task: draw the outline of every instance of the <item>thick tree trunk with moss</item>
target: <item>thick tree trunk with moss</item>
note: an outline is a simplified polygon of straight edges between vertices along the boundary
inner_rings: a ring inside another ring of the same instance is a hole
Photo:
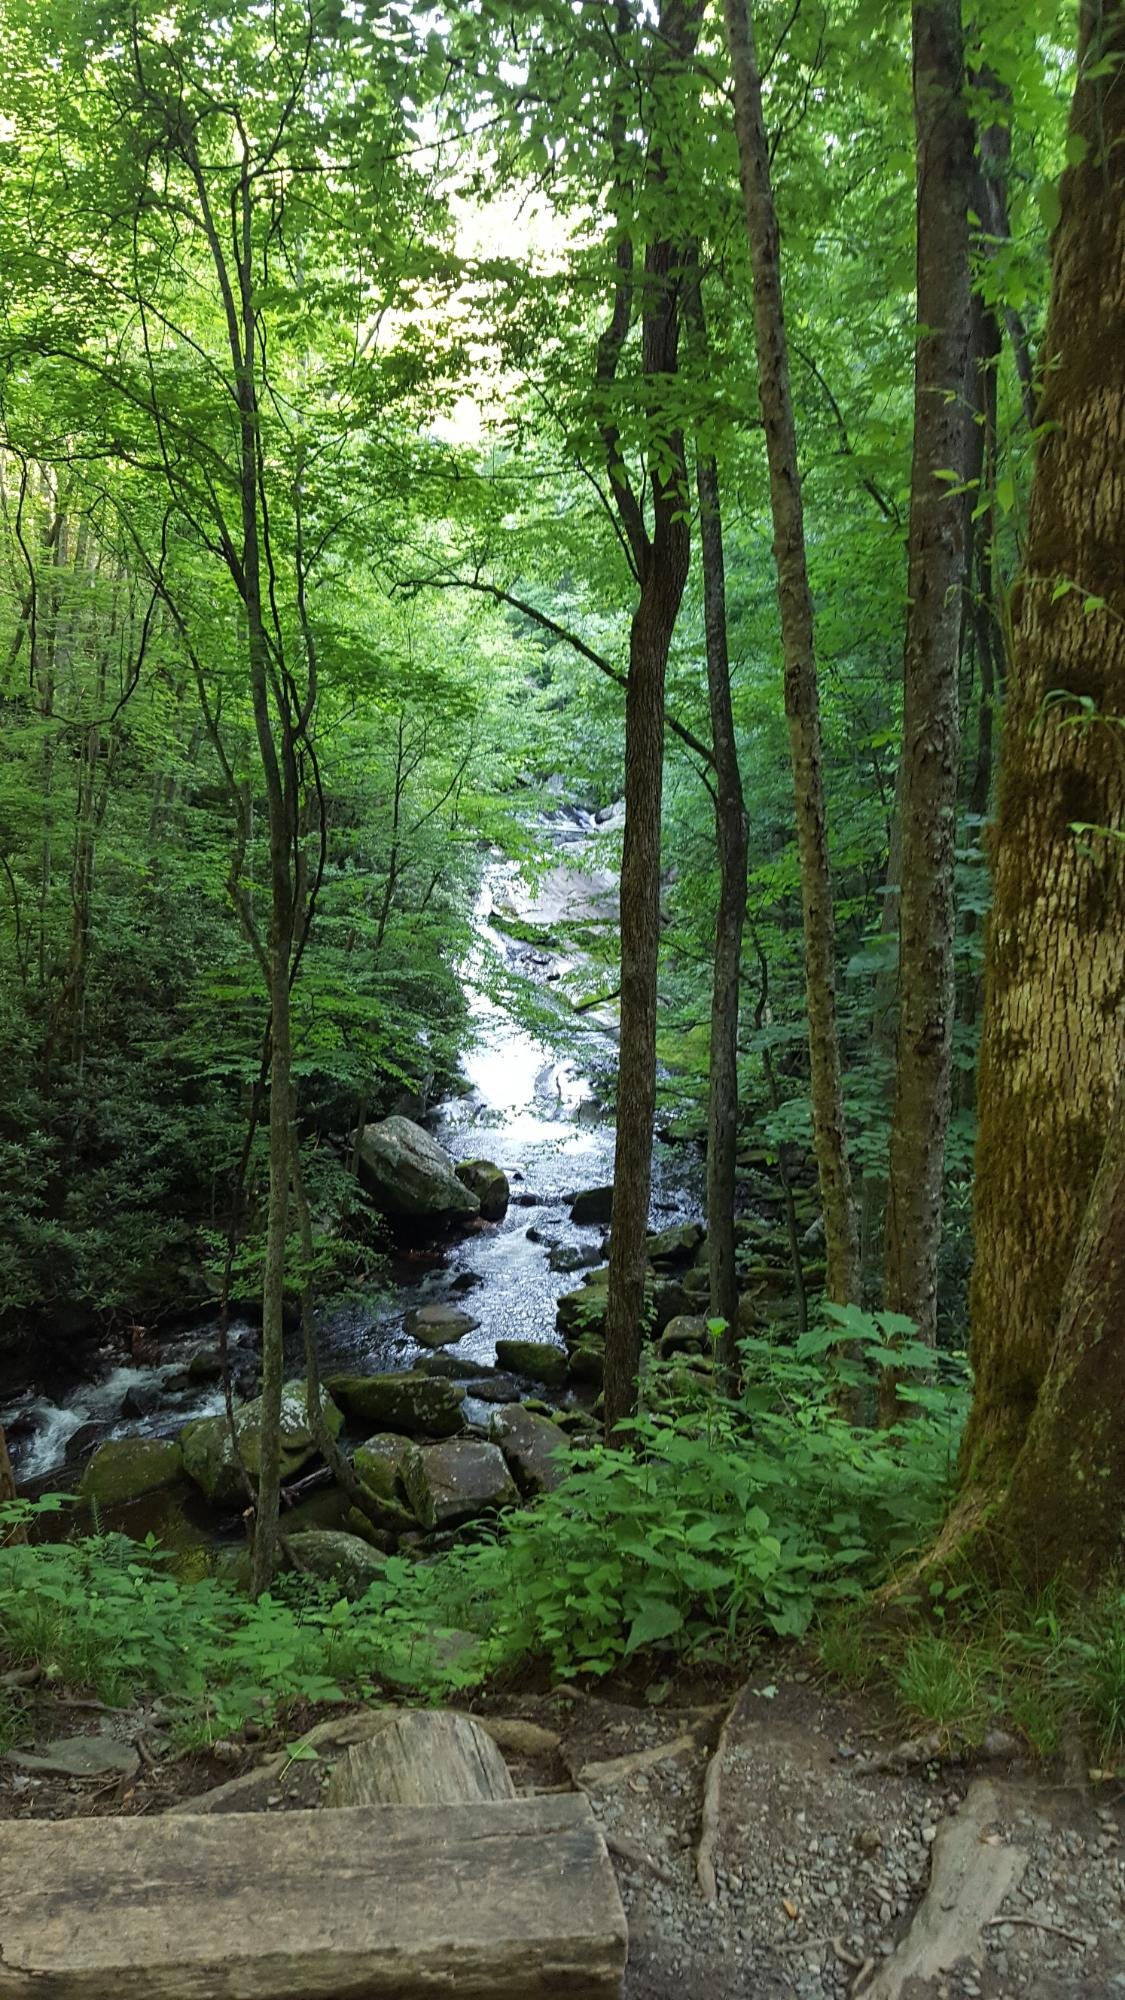
[[[1080,76],[1071,119],[1071,152],[1086,151],[1063,179],[1039,423],[1044,427],[1034,479],[1025,568],[1013,600],[1013,643],[998,794],[994,902],[989,928],[979,1092],[975,1263],[971,1305],[975,1398],[963,1456],[964,1492],[951,1535],[980,1521],[1005,1489],[1026,1444],[1007,1516],[1015,1532],[1057,1547],[1069,1510],[1086,1506],[1107,1398],[1119,1387],[1120,1297],[1100,1336],[1091,1339],[1104,1286],[1095,1245],[1081,1235],[1125,1058],[1125,592],[1121,558],[1125,537],[1125,102],[1120,68],[1088,78],[1102,56],[1125,54],[1125,4],[1082,7]],[[1055,1430],[1062,1465],[1033,1512],[1026,1474],[1065,1409],[1076,1427],[1065,1443]],[[1082,1266],[1092,1289],[1087,1307],[1072,1292]],[[1080,1392],[1094,1399],[1075,1416]]]
[[[899,798],[902,847],[899,922],[897,1057],[884,1240],[885,1309],[910,1317],[927,1345],[936,1341],[936,1292],[955,1003],[954,969],[956,802],[960,741],[958,677],[966,572],[967,510],[962,495],[950,496],[947,474],[963,487],[967,473],[969,414],[964,394],[970,341],[969,205],[972,158],[971,129],[965,104],[960,0],[917,0],[913,10],[914,95],[917,177],[917,319],[901,780]],[[885,1423],[896,1420],[898,1371],[887,1370],[880,1388],[880,1416]]]
[[[1065,1288],[1053,1356],[998,1522],[1006,1544],[1014,1551],[1022,1576],[1035,1587],[1065,1572],[1092,1584],[1118,1564],[1125,1553],[1125,1330],[1121,1305],[1125,1295],[1125,1087],[1118,1089],[1117,1110],[1087,1208],[1076,1256]]]
[[[802,501],[781,285],[780,244],[756,50],[748,0],[725,0],[725,19],[734,86],[735,123],[753,276],[753,306],[760,398],[766,435],[784,670],[784,688],[793,775],[803,915],[813,1130],[825,1221],[827,1298],[843,1304],[856,1298],[858,1247],[845,1128],[835,993],[835,934],[822,770],[821,732],[811,596],[808,579]]]

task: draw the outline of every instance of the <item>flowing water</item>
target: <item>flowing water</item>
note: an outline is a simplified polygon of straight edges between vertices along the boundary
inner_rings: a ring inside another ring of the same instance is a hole
[[[494,1364],[497,1338],[553,1339],[557,1297],[580,1282],[580,1272],[552,1268],[562,1260],[598,1262],[604,1231],[571,1223],[568,1210],[574,1192],[612,1180],[615,1132],[588,1078],[612,1078],[617,1056],[613,1022],[599,1009],[575,1018],[560,1000],[558,1037],[528,1028],[496,994],[511,976],[527,976],[548,996],[576,961],[558,949],[514,943],[494,921],[497,908],[511,906],[540,922],[612,920],[614,883],[597,865],[594,821],[572,807],[556,815],[549,829],[558,861],[530,895],[512,864],[498,860],[487,865],[476,913],[474,951],[463,971],[473,1029],[472,1044],[462,1064],[465,1091],[440,1107],[428,1124],[455,1159],[487,1158],[505,1169],[514,1197],[503,1220],[437,1239],[394,1260],[394,1286],[324,1314],[318,1327],[323,1368],[364,1372],[408,1367],[421,1351],[402,1326],[407,1308],[449,1297],[478,1322],[452,1351],[468,1376]],[[93,1379],[50,1394],[32,1388],[0,1413],[9,1432],[17,1478],[37,1483],[72,1466],[90,1446],[108,1436],[173,1433],[190,1418],[220,1410],[223,1398],[216,1385],[168,1389],[193,1351],[214,1347],[214,1326],[204,1324],[168,1343],[156,1359],[136,1365],[106,1360]],[[658,1147],[654,1162],[653,1225],[698,1213],[697,1188],[684,1185],[685,1160]],[[239,1321],[230,1328],[235,1352],[254,1343],[254,1329]],[[149,1413],[124,1415],[121,1407],[132,1391],[131,1403],[155,1402]]]

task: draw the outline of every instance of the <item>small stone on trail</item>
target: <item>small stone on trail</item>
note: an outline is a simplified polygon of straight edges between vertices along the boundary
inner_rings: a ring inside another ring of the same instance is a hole
[[[40,1752],[14,1751],[8,1753],[8,1761],[25,1771],[39,1771],[77,1778],[87,1778],[117,1775],[130,1777],[136,1774],[141,1760],[134,1748],[106,1735],[95,1735],[57,1739]]]

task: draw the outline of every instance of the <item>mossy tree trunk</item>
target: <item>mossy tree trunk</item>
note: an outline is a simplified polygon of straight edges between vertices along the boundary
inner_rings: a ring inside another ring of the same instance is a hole
[[[1125,1551],[1125,1332],[1122,1302],[1125,1297],[1125,1087],[1118,1089],[1117,1110],[1087,1208],[1075,1259],[1065,1288],[1055,1344],[1044,1385],[999,1516],[999,1526],[1025,1580],[1035,1586],[1068,1571],[1091,1583],[1118,1564]]]
[[[635,269],[634,221],[618,240],[613,314],[599,341],[596,384],[603,397],[601,428],[608,481],[638,591],[631,627],[625,710],[625,818],[620,886],[621,997],[614,1189],[605,1340],[604,1417],[607,1435],[635,1410],[644,1324],[648,1216],[656,1087],[656,1028],[665,685],[669,653],[689,570],[688,480],[684,434],[671,402],[679,366],[679,345],[689,245],[661,234],[659,222],[673,212],[675,163],[652,135],[644,186],[653,218],[641,272]],[[613,388],[635,312],[640,318],[642,391],[653,433],[639,490],[630,476],[614,415]],[[687,68],[694,56],[702,15],[700,0],[662,0],[656,27],[661,61],[672,75]],[[620,45],[626,46],[633,15],[621,0],[617,12]],[[624,114],[619,114],[612,136],[619,161],[626,147]]]
[[[784,673],[784,690],[793,776],[802,904],[813,1133],[825,1222],[827,1298],[841,1304],[856,1299],[858,1282],[858,1240],[845,1127],[835,989],[835,931],[822,767],[822,744],[811,591],[808,576],[802,497],[781,284],[780,240],[750,0],[725,0],[725,22],[734,88],[734,118],[753,278],[753,310],[760,399],[766,438]]]
[[[1120,1524],[1120,1463],[1113,1509],[1090,1501],[1106,1464],[1105,1435],[1121,1423],[1121,1371],[1120,1240],[1119,1129],[1109,1138],[1113,1102],[1125,1065],[1125,589],[1125,111],[1125,3],[1082,6],[1080,67],[1053,259],[1052,301],[1044,347],[1044,390],[1024,571],[1013,598],[1013,646],[998,791],[993,912],[989,924],[979,1096],[975,1264],[971,1301],[975,1398],[963,1454],[963,1491],[944,1544],[990,1520],[1006,1526],[1029,1570],[1041,1570],[1040,1550],[1060,1551],[1080,1517],[1108,1555]]]
[[[965,100],[961,0],[917,0],[913,10],[914,107],[917,173],[917,320],[902,751],[899,803],[902,848],[899,907],[898,1034],[884,1241],[884,1304],[915,1321],[920,1339],[935,1345],[937,1283],[955,1003],[954,973],[956,801],[960,739],[958,676],[966,571],[967,508],[961,495],[950,496],[948,475],[962,488],[968,471],[969,421],[965,390],[970,334],[969,207],[972,145]],[[880,1388],[880,1419],[887,1424],[898,1417],[898,1370],[886,1370]]]

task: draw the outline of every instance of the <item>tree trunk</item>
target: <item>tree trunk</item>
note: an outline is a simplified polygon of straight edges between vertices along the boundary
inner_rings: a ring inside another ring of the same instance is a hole
[[[644,499],[632,486],[612,413],[604,415],[601,427],[609,482],[640,592],[632,622],[625,708],[625,820],[620,891],[621,999],[615,1166],[605,1339],[604,1418],[607,1437],[635,1408],[643,1334],[653,1126],[655,1113],[657,976],[660,926],[660,871],[665,683],[668,656],[688,573],[690,556],[686,455],[682,430],[668,416],[669,387],[678,373],[681,298],[691,250],[656,235],[648,241],[641,285],[641,381],[656,439],[646,457],[652,528],[647,527]],[[619,239],[613,316],[598,345],[597,383],[611,389],[634,311],[634,258],[632,236]],[[681,69],[694,55],[702,14],[700,0],[661,0],[657,29],[661,59]],[[646,167],[647,192],[656,215],[669,171],[659,144],[654,143]],[[613,140],[619,160],[626,136],[619,119]],[[629,9],[619,0],[618,23],[624,32],[629,28]]]
[[[18,1498],[4,1428],[0,1423],[0,1506],[13,1502]],[[27,1543],[26,1528],[21,1521],[0,1529],[0,1546]]]
[[[738,1104],[737,1063],[742,940],[746,905],[747,826],[731,697],[720,485],[716,460],[705,454],[696,457],[708,684],[715,776],[715,822],[720,888],[716,919],[710,1029],[706,1205],[711,1315],[725,1323],[719,1351],[720,1369],[728,1388],[733,1388],[737,1370],[738,1291],[735,1258],[735,1211]]]
[[[966,387],[970,337],[969,210],[972,141],[965,101],[960,0],[915,0],[913,12],[914,92],[917,180],[917,323],[902,756],[897,1058],[884,1242],[885,1309],[912,1318],[924,1343],[936,1343],[936,1277],[941,1235],[945,1145],[949,1119],[954,991],[956,801],[960,738],[958,673],[964,604],[967,510],[962,493],[950,494],[945,475],[964,487],[970,439]],[[880,1389],[880,1418],[885,1424],[897,1420],[899,1371],[885,1370]]]
[[[971,1349],[977,1387],[963,1454],[963,1518],[1004,1488],[1029,1430],[1060,1331],[1064,1294],[1107,1134],[1111,1099],[1125,1064],[1125,783],[1125,599],[1120,561],[1125,539],[1125,342],[1108,336],[1125,319],[1125,95],[1116,72],[1078,80],[1071,119],[1071,154],[1086,152],[1064,175],[1053,253],[1053,291],[1044,350],[1047,361],[1024,573],[1013,597],[1013,640],[997,806],[994,901],[989,927],[981,1062]],[[1081,62],[1125,52],[1125,5],[1096,6],[1086,1],[1079,21]]]
[[[889,1098],[892,1094],[897,1033],[897,966],[900,890],[902,866],[902,827],[901,800],[904,771],[900,753],[888,833],[888,850],[878,937],[888,962],[880,964],[873,981],[871,1034],[869,1056],[875,1090]],[[883,1237],[888,1179],[885,1158],[876,1164],[869,1159],[861,1180],[859,1231],[859,1302],[865,1306],[876,1306],[882,1291]]]
[[[274,946],[271,950],[271,1050],[269,1106],[269,1179],[265,1258],[262,1289],[262,1359],[260,1421],[260,1464],[253,1536],[251,1593],[255,1598],[269,1587],[275,1569],[280,1490],[280,1419],[284,1373],[284,1296],[290,1172],[290,1135],[292,1112],[289,952]]]
[[[614,1189],[606,1322],[604,1404],[607,1436],[634,1408],[643,1334],[652,1141],[655,1107],[657,974],[660,926],[660,866],[665,678],[668,654],[688,572],[689,548],[682,492],[677,506],[668,494],[664,530],[654,538],[631,631],[629,675],[625,706],[625,820],[620,888],[621,1001]],[[682,439],[677,462],[683,467]]]
[[[844,1117],[835,992],[835,935],[822,772],[821,734],[811,598],[808,580],[801,490],[780,277],[780,248],[758,66],[748,0],[725,0],[725,17],[734,85],[735,122],[753,275],[753,301],[760,398],[766,434],[785,683],[785,702],[793,770],[803,913],[813,1132],[825,1221],[827,1267],[826,1296],[843,1304],[855,1298],[858,1255]]]
[[[1118,1087],[1116,1115],[1088,1203],[1073,1265],[1065,1288],[1052,1360],[997,1525],[1022,1577],[1035,1588],[1066,1572],[1090,1584],[1111,1573],[1125,1553],[1125,1327],[1121,1308],[1125,1290],[1125,1087]]]

